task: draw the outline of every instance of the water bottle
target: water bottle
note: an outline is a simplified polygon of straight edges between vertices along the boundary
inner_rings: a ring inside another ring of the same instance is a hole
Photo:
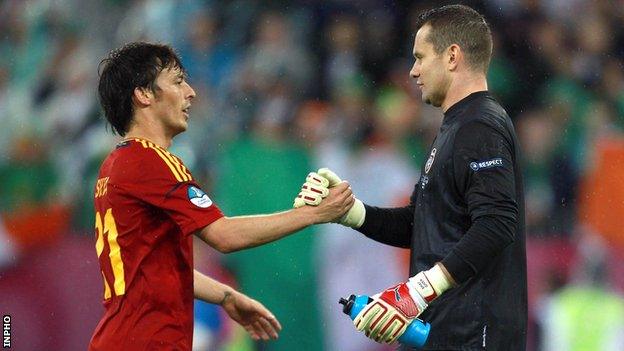
[[[405,332],[398,338],[399,342],[404,345],[416,348],[421,348],[425,343],[429,334],[431,327],[429,323],[425,323],[419,319],[414,319],[407,328]],[[372,301],[372,299],[365,295],[351,295],[348,300],[343,298],[339,299],[339,303],[343,305],[343,312],[348,315],[353,321],[359,313],[366,305]]]

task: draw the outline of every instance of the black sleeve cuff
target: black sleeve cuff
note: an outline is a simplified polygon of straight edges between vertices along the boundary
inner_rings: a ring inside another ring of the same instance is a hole
[[[476,273],[476,269],[453,252],[450,252],[441,262],[457,284],[461,284],[466,281]]]
[[[364,234],[371,232],[374,229],[372,229],[375,216],[375,208],[366,204],[364,204],[365,209],[366,213],[363,225],[356,229],[357,230]]]

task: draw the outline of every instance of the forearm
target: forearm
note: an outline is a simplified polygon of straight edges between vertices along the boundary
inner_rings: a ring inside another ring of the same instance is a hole
[[[266,243],[271,242],[298,231],[318,221],[314,212],[307,206],[296,209],[273,214],[230,217],[225,217],[218,220],[203,229],[199,235],[205,242],[222,252],[231,252],[247,248],[255,247]]]
[[[207,276],[194,269],[194,297],[206,302],[216,304],[221,304],[236,292],[234,289]]]
[[[395,208],[381,208],[365,205],[366,211],[366,217],[362,226],[357,230],[373,240],[392,246],[404,248],[409,248],[411,244],[411,238],[413,227],[414,206],[410,206]]]
[[[442,263],[446,268],[450,274],[458,283],[462,283],[477,273],[487,265],[510,244],[514,241],[514,235],[517,224],[517,219],[513,216],[499,216],[484,216],[477,219],[463,237],[443,260]]]

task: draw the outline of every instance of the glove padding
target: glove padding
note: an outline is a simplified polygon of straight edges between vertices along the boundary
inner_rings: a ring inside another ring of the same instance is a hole
[[[317,173],[320,176],[324,178],[328,181],[328,188],[330,188],[337,185],[342,182],[341,178],[328,168],[323,167],[325,168],[320,168]]]
[[[366,213],[364,205],[360,200],[356,198],[354,203],[347,213],[340,218],[337,222],[343,225],[354,228],[360,228],[364,222]],[[337,185],[342,182],[341,178],[328,168],[320,168],[317,174],[322,177],[328,180],[329,188]]]
[[[354,318],[354,325],[358,331],[364,331],[365,335],[378,343],[393,343],[404,333],[410,323],[424,311],[432,301],[452,286],[452,282],[442,269],[441,265],[437,264],[429,270],[420,272],[406,282],[394,286],[373,297],[373,300]]]
[[[302,185],[301,190],[294,201],[293,207],[298,208],[307,205],[317,206],[321,203],[322,199],[328,196],[329,192],[329,181],[325,178],[314,172],[310,172],[306,178],[306,182]]]
[[[405,331],[409,325],[421,312],[415,302],[411,297],[406,283],[401,283],[384,291],[380,294],[374,296],[372,301],[358,314],[354,320],[354,325],[358,331],[364,331],[366,336],[379,343],[385,343],[390,344],[395,342]]]

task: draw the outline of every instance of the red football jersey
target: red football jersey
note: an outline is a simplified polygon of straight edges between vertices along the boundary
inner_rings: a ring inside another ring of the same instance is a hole
[[[164,149],[146,140],[134,139],[120,143],[102,164],[95,189],[96,247],[104,283],[104,300],[105,314],[96,328],[89,347],[90,351],[109,350],[191,350],[193,325],[193,276],[192,233],[222,217],[221,211],[199,187],[181,160]]]

